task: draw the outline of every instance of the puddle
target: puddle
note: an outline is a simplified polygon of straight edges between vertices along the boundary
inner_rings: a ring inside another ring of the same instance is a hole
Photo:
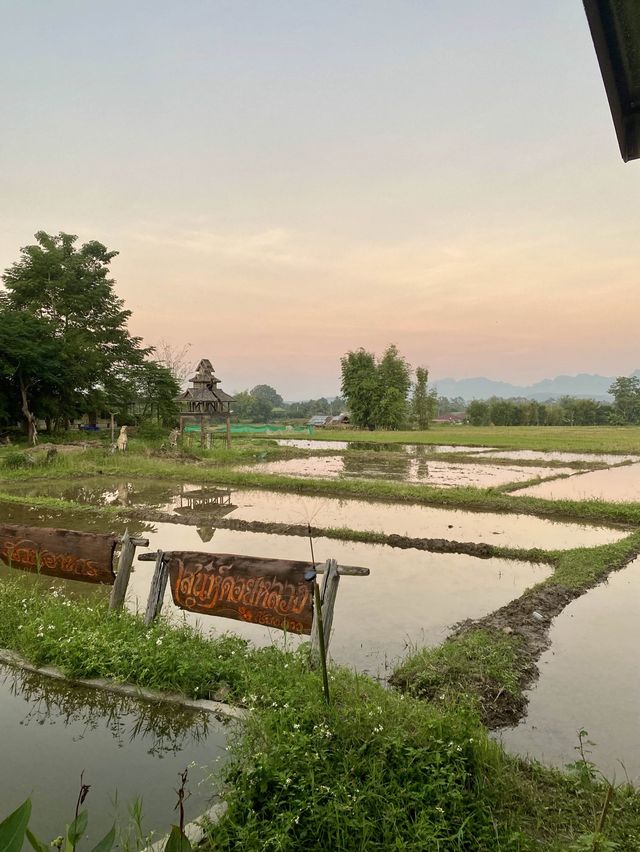
[[[440,538],[524,548],[564,549],[595,546],[619,541],[627,532],[606,527],[541,519],[534,516],[463,511],[407,504],[395,504],[340,498],[306,496],[263,490],[236,490],[189,484],[139,480],[134,481],[101,480],[99,489],[95,482],[42,482],[10,487],[12,493],[53,496],[74,500],[92,494],[93,505],[105,505],[117,494],[125,496],[129,506],[156,509],[186,516],[193,512],[219,518],[294,524],[309,523],[317,527],[341,527],[421,538]],[[2,506],[2,518],[8,522],[29,523],[20,507]],[[214,527],[203,524],[198,527],[203,542],[212,539]],[[124,531],[125,522],[120,519],[118,531]],[[18,509],[20,517],[9,518]],[[143,526],[135,533],[144,534]]]
[[[555,621],[550,632],[551,647],[540,659],[540,680],[529,693],[530,700],[528,716],[520,726],[502,731],[502,740],[509,750],[522,754],[529,754],[547,763],[562,766],[577,759],[578,731],[582,728],[588,731],[590,740],[596,745],[586,746],[592,753],[588,756],[608,778],[620,782],[625,780],[625,770],[632,782],[640,784],[640,680],[638,676],[637,641],[640,616],[640,558],[611,576],[608,583],[592,590],[569,605]]]
[[[626,461],[639,462],[640,456],[634,455],[601,454],[587,453],[576,453],[556,451],[510,450],[502,451],[487,451],[482,455],[490,458],[550,461],[596,463],[602,463],[610,465],[617,465]]]
[[[408,648],[418,645],[437,645],[444,639],[450,626],[461,619],[479,617],[517,597],[528,587],[549,576],[549,567],[497,559],[483,560],[456,554],[441,555],[411,550],[397,550],[386,546],[339,542],[318,537],[314,542],[315,561],[322,562],[331,557],[346,565],[370,567],[370,577],[342,577],[335,612],[331,654],[337,662],[384,677],[387,665],[405,654]],[[177,550],[184,549],[305,560],[310,560],[309,542],[302,538],[221,530],[216,530],[209,545],[204,547],[195,528],[172,524],[156,524],[157,531],[150,536],[150,549]],[[224,619],[205,618],[175,610],[168,591],[164,609],[216,633],[235,632],[259,646],[281,641],[284,634],[258,626]],[[129,589],[130,606],[144,610],[153,569],[153,563],[138,562]],[[299,644],[300,638],[289,636],[286,641],[293,646]]]
[[[460,486],[489,487],[576,472],[569,468],[520,467],[514,466],[465,463],[454,463],[429,459],[425,456],[413,458],[407,453],[402,456],[362,460],[348,456],[333,456],[298,458],[261,463],[239,469],[245,471],[292,476],[340,479],[358,478],[363,479],[379,479],[432,485],[440,487],[455,487]]]
[[[226,729],[214,717],[174,706],[162,706],[86,688],[72,687],[54,680],[0,665],[0,734],[3,768],[12,770],[0,773],[0,820],[30,796],[34,805],[30,827],[44,843],[63,833],[73,814],[80,784],[80,773],[84,770],[84,783],[92,785],[86,803],[89,813],[88,836],[91,846],[106,834],[118,814],[122,827],[129,826],[127,807],[137,796],[141,797],[143,832],[167,833],[175,819],[177,774],[193,763],[189,771],[190,796],[186,804],[187,820],[193,820],[209,806],[214,783],[205,781],[225,753]]]
[[[635,464],[622,467],[577,474],[571,478],[530,486],[511,493],[518,495],[525,495],[549,499],[600,500],[618,502],[640,502],[640,465]]]

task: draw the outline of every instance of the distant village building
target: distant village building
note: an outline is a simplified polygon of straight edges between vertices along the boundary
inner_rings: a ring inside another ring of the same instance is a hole
[[[227,442],[228,447],[230,443],[230,406],[234,398],[218,387],[220,380],[216,377],[210,359],[201,359],[197,366],[195,375],[189,380],[191,384],[176,400],[180,406],[181,411],[180,420],[180,433],[183,434],[185,425],[192,419],[200,424],[201,444],[205,446],[205,429],[210,419],[224,420],[226,424]]]
[[[330,423],[332,419],[330,415],[314,415],[307,421],[307,425],[318,428],[322,428],[326,426]]]

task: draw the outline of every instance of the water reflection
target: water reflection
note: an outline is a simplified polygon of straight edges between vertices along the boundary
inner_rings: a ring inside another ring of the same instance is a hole
[[[0,772],[0,803],[5,814],[12,811],[29,796],[33,801],[32,829],[43,841],[59,835],[72,818],[81,771],[91,788],[87,803],[90,815],[88,828],[87,849],[103,837],[116,819],[124,828],[129,822],[126,805],[137,799],[141,802],[143,835],[151,831],[166,835],[175,819],[177,774],[189,766],[189,798],[187,802],[187,820],[196,819],[215,799],[217,768],[225,758],[227,728],[214,717],[172,705],[158,705],[89,688],[72,686],[38,674],[25,674],[10,667],[0,666],[0,756],[4,772]]]
[[[210,714],[176,704],[171,705],[130,699],[130,697],[98,689],[72,685],[52,678],[10,667],[0,667],[0,684],[8,688],[10,696],[22,698],[27,704],[26,712],[20,721],[21,725],[80,725],[73,738],[76,743],[100,727],[109,731],[120,748],[140,738],[146,739],[147,754],[158,756],[180,753],[186,746],[203,742],[209,733],[211,721]]]

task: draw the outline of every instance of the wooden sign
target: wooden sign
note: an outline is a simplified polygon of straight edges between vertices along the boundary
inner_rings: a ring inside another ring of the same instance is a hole
[[[193,612],[230,618],[277,628],[300,634],[310,634],[313,620],[313,595],[315,576],[312,563],[306,562],[252,557],[239,555],[173,551],[163,554],[169,566],[171,588],[174,602],[178,607]]]
[[[113,568],[113,556],[116,540],[114,535],[77,532],[68,530],[0,524],[0,559],[10,567],[60,578],[102,584],[113,584],[115,580]]]

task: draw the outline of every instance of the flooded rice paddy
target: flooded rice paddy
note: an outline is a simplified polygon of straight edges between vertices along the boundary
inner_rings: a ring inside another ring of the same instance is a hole
[[[191,550],[310,560],[309,542],[303,537],[229,530],[214,526],[221,519],[298,525],[308,523],[317,528],[339,527],[390,534],[552,550],[595,546],[621,540],[628,532],[601,526],[547,520],[530,516],[463,511],[417,505],[295,495],[283,492],[153,480],[97,477],[68,481],[47,480],[5,484],[3,489],[19,496],[55,497],[87,505],[132,508],[136,518],[61,514],[49,509],[6,505],[1,513],[5,521],[121,533],[125,530],[150,538],[149,550]],[[316,562],[335,557],[340,564],[365,566],[372,572],[367,578],[343,576],[337,600],[330,652],[335,661],[385,680],[396,662],[417,647],[439,645],[459,620],[482,617],[514,599],[550,574],[550,567],[523,562],[397,549],[388,546],[330,540],[317,535],[314,540]],[[611,775],[622,760],[633,780],[640,780],[640,747],[637,734],[640,704],[632,635],[640,582],[640,567],[635,564],[568,607],[552,626],[552,649],[542,659],[540,681],[532,691],[529,717],[521,726],[502,733],[506,748],[561,765],[575,759],[576,731],[583,726],[595,742],[592,758]],[[555,498],[640,500],[640,464],[582,473],[545,463],[618,465],[639,460],[639,456],[502,450],[474,447],[359,444],[279,439],[278,445],[330,453],[257,464],[247,470],[304,477],[359,478],[430,484],[443,487],[490,487],[540,478],[545,481],[513,493]],[[216,754],[223,748],[224,732],[219,726],[205,735],[173,733],[173,747],[139,723],[140,711],[132,706],[96,715],[58,711],[56,702],[23,697],[6,672],[0,690],[0,732],[6,741],[5,720],[28,719],[22,728],[56,728],[64,732],[58,739],[72,750],[89,738],[104,766],[111,766],[110,748],[116,755],[141,750],[164,768],[178,753],[181,770],[192,759],[202,764],[202,750]],[[160,826],[165,805],[158,787],[166,787],[171,800],[177,770],[166,784],[163,775],[137,757],[142,775],[130,775],[114,757],[113,769],[101,771],[110,794],[118,787],[121,802],[129,789],[153,800],[147,816]],[[286,642],[292,648],[304,640],[255,625],[188,614],[175,608],[167,591],[163,611],[172,619],[185,619],[207,633],[237,633],[257,645]],[[128,607],[144,610],[154,563],[136,562],[129,589]],[[144,520],[144,509],[171,514],[177,523]],[[70,802],[77,785],[77,778],[55,785]],[[34,724],[27,711],[30,705],[47,708],[42,720]],[[65,584],[75,594],[92,594],[95,590],[77,583]],[[31,739],[65,765],[55,746]],[[464,452],[469,458],[451,462],[437,455]],[[121,787],[114,783],[121,774],[130,786]],[[58,819],[64,801],[50,811]],[[183,729],[199,731],[196,722]],[[0,802],[5,794],[0,782]]]
[[[429,459],[426,455],[414,457],[405,453],[378,459],[373,458],[361,459],[352,456],[342,455],[296,458],[260,463],[243,469],[261,473],[310,478],[353,479],[379,479],[433,485],[439,487],[455,487],[466,486],[484,488],[575,473],[572,468],[518,467],[514,465],[499,465],[447,462]]]
[[[550,632],[551,647],[540,659],[540,680],[529,693],[530,703],[527,717],[518,727],[502,732],[502,741],[508,749],[524,755],[530,754],[547,763],[563,766],[577,759],[578,730],[585,729],[592,744],[586,746],[588,756],[608,778],[621,782],[628,776],[634,784],[640,784],[640,665],[638,661],[638,625],[640,621],[640,558],[626,568],[611,575],[609,581],[574,601],[555,620]]]
[[[344,451],[348,450],[382,452],[395,452],[413,454],[464,453],[484,453],[495,449],[486,447],[425,444],[406,444],[357,441],[353,442],[341,441],[293,439],[279,439],[275,442],[280,446],[309,450],[327,450]]]
[[[632,464],[625,466],[577,474],[567,479],[533,485],[513,492],[517,495],[526,495],[548,499],[593,500],[600,500],[616,502],[640,502],[640,464]]]
[[[610,527],[543,519],[530,515],[464,511],[413,504],[398,504],[351,499],[297,495],[262,489],[232,489],[189,483],[176,483],[141,479],[135,480],[88,478],[71,482],[47,481],[12,484],[4,490],[14,495],[56,497],[82,504],[154,509],[187,518],[192,514],[214,521],[221,518],[289,524],[310,524],[317,528],[347,527],[354,530],[396,534],[417,538],[438,538],[469,542],[480,542],[527,549],[536,547],[550,550],[597,546],[621,540],[628,532]]]
[[[30,826],[38,838],[46,842],[63,833],[66,824],[72,821],[83,769],[85,783],[91,785],[86,803],[89,813],[88,838],[94,845],[119,817],[124,827],[130,823],[127,807],[138,796],[141,800],[143,831],[164,835],[176,820],[174,808],[179,773],[189,766],[189,798],[186,805],[187,819],[193,820],[209,807],[214,784],[203,782],[214,772],[225,754],[226,733],[223,725],[212,716],[170,705],[147,703],[93,689],[72,686],[48,678],[0,665],[0,735],[3,770],[0,774],[0,816],[4,817],[30,796],[34,805]]]
[[[483,457],[501,459],[515,459],[548,462],[582,462],[588,464],[596,464],[617,465],[629,462],[640,462],[640,456],[636,455],[603,454],[587,453],[575,453],[559,451],[508,450],[498,451],[489,451],[483,452]]]

